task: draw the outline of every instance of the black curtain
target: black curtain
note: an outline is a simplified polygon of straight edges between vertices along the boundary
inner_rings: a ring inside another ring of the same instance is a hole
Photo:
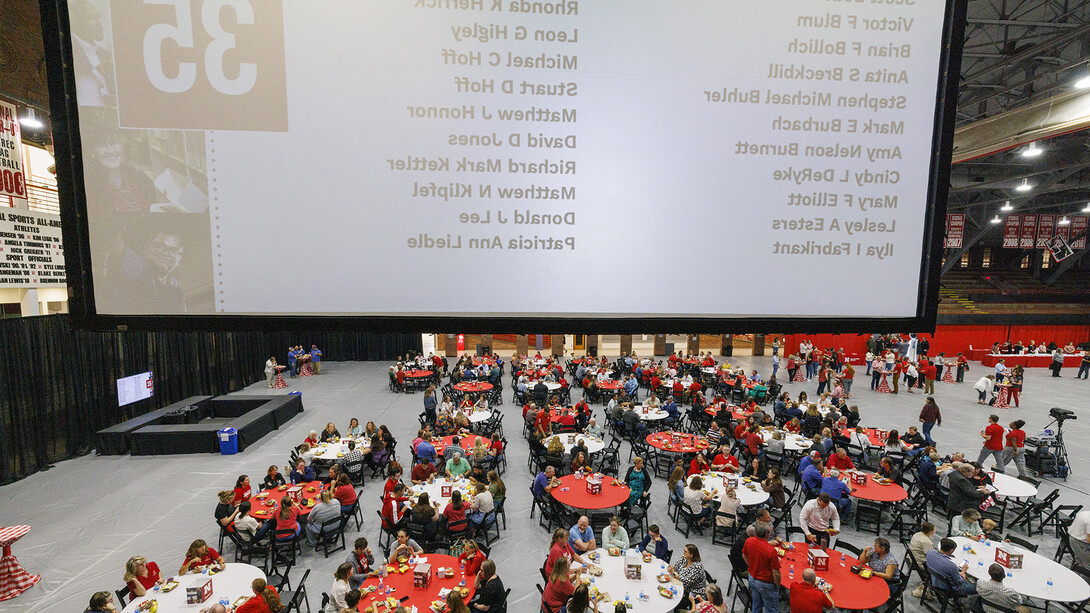
[[[264,362],[272,355],[285,364],[288,345],[319,346],[326,361],[390,360],[409,351],[421,351],[421,335],[365,332],[206,332],[95,332],[72,329],[67,314],[0,320],[0,484],[21,478],[62,459],[91,451],[94,432],[193,395],[222,395],[264,378]],[[153,399],[118,408],[115,379],[152,370],[156,390]]]

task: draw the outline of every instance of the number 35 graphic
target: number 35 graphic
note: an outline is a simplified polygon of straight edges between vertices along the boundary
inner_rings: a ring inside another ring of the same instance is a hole
[[[287,131],[285,70],[282,2],[275,0],[226,0],[110,0],[120,118],[122,127],[222,130]]]

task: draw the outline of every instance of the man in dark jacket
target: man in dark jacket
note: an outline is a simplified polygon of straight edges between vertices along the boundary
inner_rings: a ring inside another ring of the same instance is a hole
[[[949,510],[953,513],[961,514],[966,508],[978,508],[984,496],[985,487],[975,487],[969,478],[974,472],[973,466],[969,464],[961,464],[956,471],[951,473],[949,481],[950,492],[947,504]]]

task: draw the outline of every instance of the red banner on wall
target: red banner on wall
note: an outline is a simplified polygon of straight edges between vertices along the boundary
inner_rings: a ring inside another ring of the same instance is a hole
[[[1020,234],[1021,214],[1007,215],[1002,248],[1018,248]]]
[[[1021,235],[1019,248],[1024,249],[1030,249],[1034,248],[1036,237],[1038,216],[1035,214],[1022,214]]]
[[[1071,236],[1077,236],[1081,233],[1084,233],[1090,226],[1090,216],[1084,215],[1077,215],[1072,217]],[[1085,248],[1086,244],[1086,237],[1085,234],[1081,237],[1076,239],[1071,245],[1073,249],[1077,250]]]
[[[945,248],[951,248],[960,249],[963,244],[965,218],[965,214],[947,214]]]
[[[1071,230],[1070,218],[1068,224],[1061,224],[1057,223],[1055,235],[1060,235],[1066,242],[1070,237],[1070,228]]]
[[[1039,217],[1036,247],[1044,249],[1047,248],[1048,240],[1053,236],[1056,218],[1055,214],[1041,214]]]

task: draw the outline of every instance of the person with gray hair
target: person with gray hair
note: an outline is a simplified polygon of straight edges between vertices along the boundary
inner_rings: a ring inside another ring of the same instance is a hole
[[[790,612],[795,613],[822,613],[822,611],[834,609],[835,605],[831,598],[817,587],[817,574],[812,568],[805,568],[802,573],[802,581],[793,583],[790,587]]]
[[[951,472],[949,478],[950,493],[947,502],[948,511],[959,514],[968,508],[978,508],[987,489],[983,486],[976,487],[970,479],[974,472],[974,468],[971,464],[963,463],[955,466],[956,470]]]
[[[585,428],[584,432],[586,435],[601,438],[604,434],[602,427],[597,425],[595,417],[591,417],[586,428]]]
[[[455,452],[450,460],[446,463],[445,470],[447,477],[455,479],[460,478],[471,470],[470,463],[463,459],[461,452]]]

